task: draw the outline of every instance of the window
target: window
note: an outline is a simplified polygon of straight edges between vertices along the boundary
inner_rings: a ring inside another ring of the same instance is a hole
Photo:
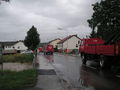
[[[18,49],[20,48],[19,46]]]
[[[78,47],[78,44],[76,44],[76,47]]]
[[[13,48],[15,48],[14,46]]]

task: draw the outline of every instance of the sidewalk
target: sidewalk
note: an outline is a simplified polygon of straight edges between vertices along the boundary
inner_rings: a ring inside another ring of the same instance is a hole
[[[55,72],[54,68],[52,66],[47,60],[46,58],[38,56],[38,60],[39,64],[38,70],[39,76],[38,74],[38,79],[37,83],[35,87],[31,89],[26,89],[29,90],[64,90],[64,88],[63,88],[57,75],[55,74],[57,73],[50,74],[49,71],[54,71]]]

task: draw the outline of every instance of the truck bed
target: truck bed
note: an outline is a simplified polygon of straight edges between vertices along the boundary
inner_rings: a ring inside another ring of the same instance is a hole
[[[94,46],[84,46],[84,51],[83,49],[84,53],[91,54],[96,54],[100,55],[101,53],[101,55],[114,56],[115,54],[115,49],[114,45],[98,45]]]

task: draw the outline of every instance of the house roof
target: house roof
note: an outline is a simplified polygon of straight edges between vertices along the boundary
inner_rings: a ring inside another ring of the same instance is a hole
[[[17,43],[18,42],[13,42],[15,41],[11,42],[0,42],[1,45],[1,43],[5,46],[11,46]]]
[[[74,36],[78,38],[79,40],[80,38],[76,35],[70,35],[66,37],[59,42],[58,43],[58,44],[62,44],[63,43],[69,39]]]
[[[48,44],[52,42],[58,40],[62,40],[59,38],[52,40],[48,42]]]
[[[19,42],[24,42],[21,40],[19,41],[10,41],[0,42],[1,45],[1,43],[5,46],[10,46],[14,45]]]

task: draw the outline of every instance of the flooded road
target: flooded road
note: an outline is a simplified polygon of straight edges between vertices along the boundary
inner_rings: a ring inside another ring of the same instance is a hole
[[[114,76],[112,73],[96,69],[95,67],[91,67],[89,63],[89,61],[87,66],[82,65],[81,58],[78,56],[74,57],[76,56],[71,56],[67,55],[57,54],[45,56],[41,54],[41,55],[38,56],[42,58],[40,59],[44,59],[48,61],[48,63],[50,63],[54,68],[56,72],[60,79],[68,83],[66,84],[69,84],[69,88],[71,88],[68,90],[120,90],[120,78]]]

